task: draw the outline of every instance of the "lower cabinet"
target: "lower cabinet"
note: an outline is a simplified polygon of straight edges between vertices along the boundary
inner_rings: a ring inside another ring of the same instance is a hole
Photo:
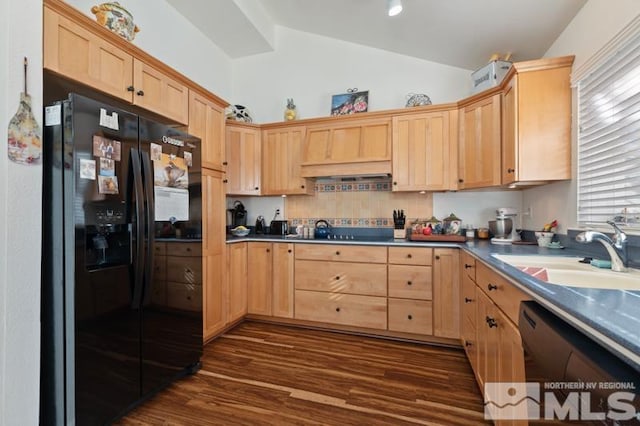
[[[293,299],[293,243],[248,242],[248,258],[247,277],[248,283],[247,314],[293,318]]]
[[[432,301],[426,300],[420,300],[400,299],[388,298],[388,330],[393,331],[429,335],[433,335],[433,305]]]
[[[227,310],[226,323],[229,324],[241,319],[247,314],[247,261],[248,257],[247,248],[248,243],[240,243],[228,244],[227,253],[228,264],[227,268],[228,284],[226,302],[227,300]]]
[[[517,326],[514,307],[528,297],[500,275],[494,272],[481,262],[463,253],[460,267],[462,278],[462,287],[460,303],[462,328],[460,336],[469,360],[474,371],[480,388],[487,400],[499,401],[500,395],[486,395],[485,383],[496,383],[526,382],[524,360],[524,353],[520,334]],[[495,421],[499,425],[527,425],[527,420]],[[475,275],[477,282],[472,281]]]
[[[434,248],[433,275],[433,300],[437,302],[434,304],[433,321],[433,326],[434,336],[456,339],[460,338],[460,275],[459,271],[460,255],[459,249],[446,249]]]
[[[295,290],[295,318],[304,320],[377,329],[387,329],[387,297],[380,297],[317,291]]]

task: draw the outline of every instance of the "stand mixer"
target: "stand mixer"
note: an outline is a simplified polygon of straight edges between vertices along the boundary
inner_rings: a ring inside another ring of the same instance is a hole
[[[507,207],[501,207],[496,210],[496,230],[492,230],[495,235],[490,241],[494,244],[511,244],[515,241],[519,241],[521,240],[520,236],[516,230],[515,218],[517,217],[518,213],[515,208]]]

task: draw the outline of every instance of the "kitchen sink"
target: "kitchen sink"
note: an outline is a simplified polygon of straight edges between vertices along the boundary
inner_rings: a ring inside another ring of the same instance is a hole
[[[529,255],[494,255],[494,258],[510,265],[516,267],[533,276],[550,284],[574,287],[628,290],[640,290],[640,270],[630,269],[626,272],[616,272],[605,269],[597,268],[588,264],[578,262],[582,257],[545,256]]]

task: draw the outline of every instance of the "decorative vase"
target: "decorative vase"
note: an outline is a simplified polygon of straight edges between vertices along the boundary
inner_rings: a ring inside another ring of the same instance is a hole
[[[296,106],[294,103],[293,99],[287,99],[287,105],[285,110],[284,117],[286,121],[291,121],[296,119],[297,115]]]

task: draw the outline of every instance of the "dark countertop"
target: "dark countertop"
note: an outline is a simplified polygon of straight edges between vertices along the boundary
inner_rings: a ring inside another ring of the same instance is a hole
[[[541,248],[536,245],[495,245],[485,241],[476,240],[469,243],[414,242],[389,238],[372,239],[368,241],[358,240],[339,240],[286,238],[282,236],[258,235],[250,235],[246,237],[229,237],[227,243],[247,241],[264,241],[321,244],[339,244],[403,246],[440,247],[461,248],[488,265],[538,302],[599,343],[632,366],[636,370],[640,371],[640,291],[598,289],[573,287],[550,284],[539,280],[493,257],[492,254],[564,256],[586,256],[586,252],[569,248],[560,250],[556,249]]]

